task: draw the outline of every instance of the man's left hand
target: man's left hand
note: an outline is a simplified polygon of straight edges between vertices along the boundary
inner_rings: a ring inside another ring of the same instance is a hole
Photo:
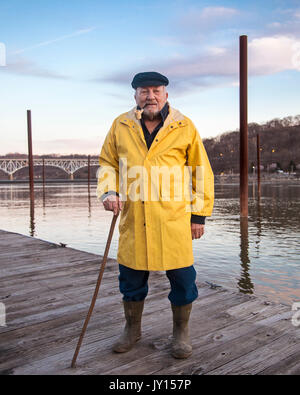
[[[196,239],[201,238],[204,233],[204,229],[205,225],[201,224],[193,223],[191,223],[191,227],[192,239]]]

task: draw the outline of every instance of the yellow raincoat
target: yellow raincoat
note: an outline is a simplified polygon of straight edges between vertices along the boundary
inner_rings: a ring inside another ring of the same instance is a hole
[[[123,205],[120,218],[119,229],[120,234],[117,259],[118,263],[136,270],[163,271],[191,266],[193,262],[191,227],[191,214],[203,216],[211,216],[214,199],[214,176],[204,147],[200,137],[191,120],[184,116],[177,110],[170,107],[169,114],[148,151],[140,121],[136,119],[135,108],[115,119],[103,145],[99,159],[100,167],[98,174],[98,183],[97,194],[99,198],[106,192],[115,191],[122,195]]]

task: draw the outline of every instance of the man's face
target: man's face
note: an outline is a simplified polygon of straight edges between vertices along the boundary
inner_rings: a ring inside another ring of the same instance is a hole
[[[168,94],[166,90],[166,87],[162,85],[163,86],[138,87],[134,96],[137,104],[144,110],[143,115],[147,118],[151,120],[155,119],[158,115],[164,106],[168,98]]]

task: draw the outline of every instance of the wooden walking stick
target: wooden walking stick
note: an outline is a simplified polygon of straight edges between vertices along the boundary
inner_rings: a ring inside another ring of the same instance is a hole
[[[117,214],[115,215],[114,215],[111,223],[110,230],[102,262],[94,293],[88,312],[81,332],[77,345],[72,361],[71,365],[71,369],[76,367],[76,362],[83,339],[91,316],[93,311],[94,307],[98,294],[102,279],[105,267],[110,246],[118,214]]]

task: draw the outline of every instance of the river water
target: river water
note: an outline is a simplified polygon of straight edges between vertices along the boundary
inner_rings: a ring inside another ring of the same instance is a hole
[[[259,201],[256,197],[255,185],[249,184],[249,220],[240,222],[239,207],[239,186],[235,184],[219,184],[215,186],[216,196],[213,216],[206,219],[205,234],[200,240],[193,240],[194,259],[199,282],[206,281],[250,294],[266,295],[269,299],[291,305],[300,300],[300,182],[296,180],[287,182],[266,183],[262,185],[262,196]],[[112,212],[106,212],[96,197],[96,186],[92,184],[89,194],[87,184],[67,183],[63,184],[48,184],[44,191],[41,184],[35,184],[35,201],[34,214],[30,208],[28,184],[0,184],[0,229],[15,232],[58,243],[63,243],[74,248],[103,255],[112,217]],[[118,226],[116,226],[109,255],[113,258],[117,256],[118,234]]]

